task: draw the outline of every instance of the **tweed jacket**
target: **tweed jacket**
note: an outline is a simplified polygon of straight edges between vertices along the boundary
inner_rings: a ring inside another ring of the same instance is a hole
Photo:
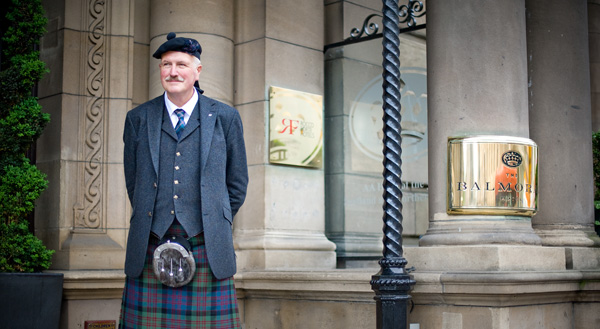
[[[227,105],[200,94],[195,111],[199,111],[200,144],[198,149],[199,155],[201,200],[202,218],[197,218],[203,222],[206,251],[209,264],[214,275],[219,279],[233,276],[236,271],[236,266],[232,235],[233,218],[245,200],[248,181],[247,165],[241,119],[237,110]],[[126,116],[123,139],[124,143],[124,170],[127,193],[132,206],[132,212],[126,252],[125,273],[131,277],[140,277],[144,266],[157,194],[160,141],[163,113],[166,109],[163,94],[129,111]]]

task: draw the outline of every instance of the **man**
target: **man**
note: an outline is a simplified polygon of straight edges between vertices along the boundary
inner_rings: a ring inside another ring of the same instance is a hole
[[[127,192],[132,206],[132,214],[126,254],[125,271],[127,278],[123,296],[120,324],[120,328],[241,328],[233,279],[236,269],[232,237],[232,220],[245,199],[248,180],[247,167],[241,120],[238,112],[234,108],[202,95],[202,91],[196,88],[202,66],[200,60],[201,48],[197,40],[175,36],[170,32],[166,40],[152,56],[160,60],[160,76],[164,94],[128,112],[124,129],[124,168]],[[181,237],[193,256],[196,266],[191,282],[179,287],[167,286],[156,273],[168,271],[173,275],[173,264],[154,264],[154,253],[170,243],[176,237]]]

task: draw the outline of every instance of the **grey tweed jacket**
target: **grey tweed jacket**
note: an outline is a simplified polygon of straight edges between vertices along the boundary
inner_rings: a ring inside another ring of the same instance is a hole
[[[245,200],[248,181],[247,165],[241,118],[236,109],[200,94],[195,111],[199,111],[201,141],[198,149],[201,169],[201,205],[203,223],[207,257],[212,273],[219,279],[233,276],[236,271],[236,266],[232,235],[233,218]],[[139,277],[143,269],[151,230],[152,218],[157,195],[158,171],[161,129],[163,114],[165,110],[164,99],[162,95],[135,108],[127,113],[124,130],[124,171],[128,196],[132,206],[132,212],[126,252],[125,273],[131,277]]]

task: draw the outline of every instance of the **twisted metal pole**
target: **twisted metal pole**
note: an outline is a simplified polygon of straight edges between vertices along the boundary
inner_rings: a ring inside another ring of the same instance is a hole
[[[383,140],[384,168],[383,196],[384,200],[383,207],[384,212],[383,219],[383,257],[379,262],[381,269],[376,275],[372,276],[371,285],[375,293],[377,320],[377,329],[407,328],[407,308],[410,297],[408,293],[415,282],[405,270],[406,261],[403,257],[402,240],[402,218],[401,163],[401,127],[399,37],[399,11],[398,0],[383,0],[383,106],[384,136]]]

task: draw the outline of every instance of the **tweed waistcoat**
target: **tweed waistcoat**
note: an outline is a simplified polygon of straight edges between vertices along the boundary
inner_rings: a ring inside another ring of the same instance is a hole
[[[166,110],[164,111],[162,128],[160,140],[160,153],[157,194],[151,231],[161,239],[176,218],[186,232],[188,237],[194,236],[203,231],[201,205],[200,170],[200,131],[198,123],[198,109],[195,109],[182,133],[180,141],[177,137],[173,126]]]

